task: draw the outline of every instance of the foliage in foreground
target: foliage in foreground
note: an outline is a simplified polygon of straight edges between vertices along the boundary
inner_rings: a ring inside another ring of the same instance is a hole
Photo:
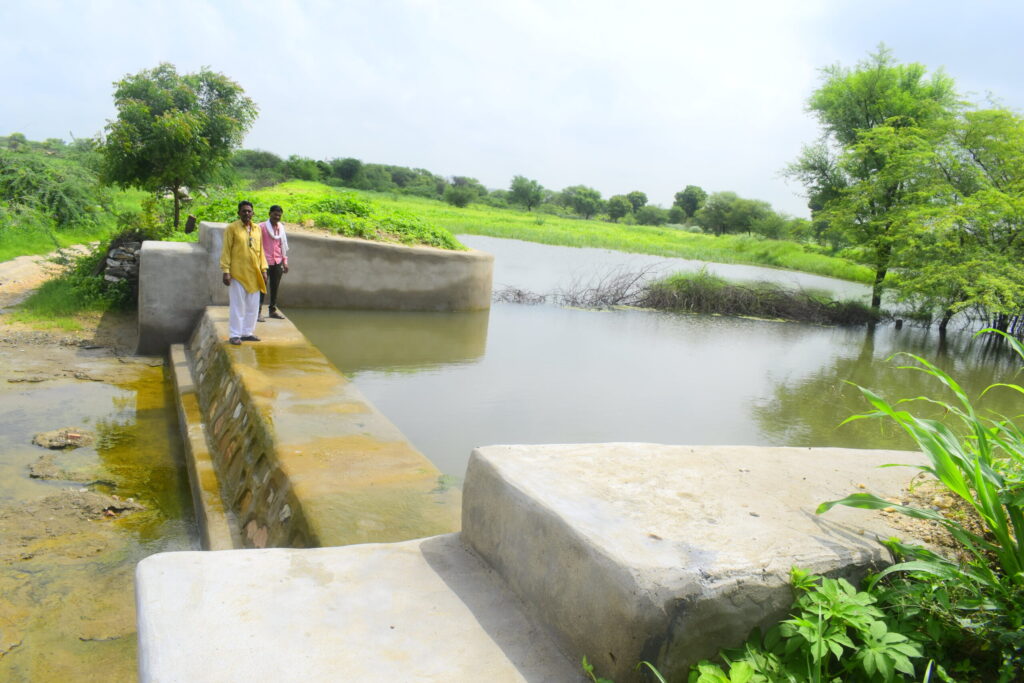
[[[342,236],[412,245],[425,245],[448,249],[465,249],[448,230],[438,226],[411,212],[386,208],[353,192],[341,192],[319,184],[295,181],[248,193],[238,192],[225,193],[196,203],[194,212],[200,220],[223,222],[237,219],[237,203],[244,199],[253,202],[257,216],[266,216],[271,205],[278,204],[284,208],[285,222],[305,224],[328,230]]]
[[[701,662],[690,672],[689,683],[729,683],[733,681],[768,683],[780,681],[893,681],[899,677],[916,675],[914,661],[922,657],[921,647],[898,629],[896,623],[877,605],[878,599],[867,591],[859,591],[846,580],[826,578],[795,569],[791,573],[792,583],[798,595],[790,618],[771,628],[763,636],[756,630],[742,648],[726,651],[721,655],[729,671],[709,662]]]

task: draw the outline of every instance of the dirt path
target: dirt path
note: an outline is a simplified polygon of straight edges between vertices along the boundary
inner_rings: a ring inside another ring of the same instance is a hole
[[[86,245],[76,245],[45,255],[23,256],[4,262],[0,262],[0,312],[19,303],[44,282],[59,273],[64,268],[55,261],[65,258],[86,253],[90,247]]]

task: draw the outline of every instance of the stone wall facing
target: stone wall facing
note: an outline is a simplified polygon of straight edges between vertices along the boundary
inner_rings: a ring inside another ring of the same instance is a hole
[[[286,319],[262,325],[259,333],[263,341],[236,346],[227,345],[227,309],[213,306],[204,313],[192,337],[189,350],[191,369],[224,508],[235,518],[243,547],[309,547],[404,540],[458,529],[460,492],[446,487],[439,471],[378,411]]]

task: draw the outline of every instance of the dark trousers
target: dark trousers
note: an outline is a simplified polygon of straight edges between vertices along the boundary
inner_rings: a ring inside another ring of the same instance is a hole
[[[283,272],[283,264],[278,264],[270,265],[268,269],[268,278],[269,312],[275,312],[277,305],[277,296]],[[260,306],[262,306],[266,297],[261,291],[260,298]]]

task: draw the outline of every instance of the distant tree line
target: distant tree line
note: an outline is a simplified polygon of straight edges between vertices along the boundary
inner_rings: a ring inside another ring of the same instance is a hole
[[[476,202],[498,208],[518,208],[552,214],[576,216],[585,219],[599,218],[629,224],[687,226],[717,235],[747,233],[775,239],[806,239],[810,234],[809,221],[774,212],[769,202],[742,198],[731,192],[709,194],[698,186],[690,185],[676,193],[672,206],[666,209],[649,203],[647,195],[638,190],[604,199],[598,190],[584,185],[573,185],[556,192],[544,187],[537,181],[519,175],[513,178],[508,189],[489,190],[474,178],[465,176],[443,177],[425,169],[365,162],[351,157],[319,160],[294,155],[284,158],[267,151],[246,149],[234,153],[232,164],[237,173],[259,188],[292,179],[313,181],[361,190],[405,194],[446,201],[459,208]]]

